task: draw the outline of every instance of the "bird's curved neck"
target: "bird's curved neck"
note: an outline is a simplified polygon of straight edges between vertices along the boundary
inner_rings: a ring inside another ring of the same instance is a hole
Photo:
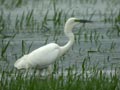
[[[67,44],[65,44],[65,45],[61,47],[61,55],[62,55],[67,51],[68,51],[71,46],[73,45],[74,41],[74,35],[72,31],[73,27],[69,26],[71,27],[65,27],[64,34],[65,32],[65,35],[69,38],[69,42],[68,40]]]

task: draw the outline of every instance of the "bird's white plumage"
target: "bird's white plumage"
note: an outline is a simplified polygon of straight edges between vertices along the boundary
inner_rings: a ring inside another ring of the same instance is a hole
[[[27,61],[28,61],[27,58],[28,60],[28,55],[25,55],[19,59],[14,63],[14,67],[16,67],[18,69],[26,68],[27,69],[29,65]]]
[[[15,62],[14,66],[19,69],[26,68],[32,68],[30,67],[35,68],[37,65],[38,68],[42,68],[47,66],[48,65],[53,63],[57,58],[60,52],[60,48],[57,44],[53,43],[49,43],[51,44],[48,44],[37,49],[26,55],[25,55],[17,61]]]
[[[70,20],[69,18],[65,24],[64,31],[65,35],[69,38],[69,41],[64,46],[60,46],[55,43],[51,43],[41,47],[37,49],[26,55],[25,55],[16,61],[14,65],[17,69],[22,69],[22,68],[26,69],[31,68],[35,68],[37,67],[41,69],[48,67],[49,69],[47,70],[51,71],[51,66],[52,62],[53,64],[57,58],[61,56],[67,51],[68,51],[71,46],[73,45],[74,41],[74,34],[72,32],[73,27],[78,24],[80,23],[77,21],[81,21],[79,19],[75,18],[70,18]],[[85,20],[81,20],[85,22],[87,21]]]
[[[56,60],[60,52],[60,49],[58,45],[54,43],[49,43],[51,44],[48,44],[39,48],[40,49],[37,49],[30,53],[28,59],[29,57],[30,65],[31,63],[34,67],[36,65],[41,66],[48,65],[54,62],[55,60],[55,58]]]

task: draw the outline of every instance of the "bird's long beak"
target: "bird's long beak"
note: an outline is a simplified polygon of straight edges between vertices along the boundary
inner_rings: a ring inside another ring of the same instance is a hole
[[[78,19],[76,20],[75,21],[75,22],[86,23],[92,23],[94,21],[88,20]]]

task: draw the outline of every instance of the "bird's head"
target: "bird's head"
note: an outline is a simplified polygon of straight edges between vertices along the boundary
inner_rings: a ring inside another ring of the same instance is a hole
[[[69,18],[66,23],[67,25],[72,26],[79,25],[77,24],[84,23],[92,23],[93,21],[81,19],[76,18],[72,17],[74,18]]]
[[[92,23],[94,21],[80,19],[72,17],[73,18],[69,18],[66,22],[65,27],[65,33],[71,32],[73,27],[81,23]]]

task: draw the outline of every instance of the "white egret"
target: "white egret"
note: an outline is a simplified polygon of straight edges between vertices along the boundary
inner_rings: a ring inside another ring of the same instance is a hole
[[[81,22],[82,23],[92,22],[93,21],[86,20],[82,20],[75,18],[69,18],[65,24],[64,31],[65,35],[68,37],[69,41],[63,46],[59,46],[59,45],[55,43],[51,43],[41,47],[37,49],[26,55],[25,55],[19,59],[15,62],[14,67],[16,67],[18,69],[24,69],[35,68],[39,68],[40,70],[43,69],[47,68],[49,73],[52,73],[53,69],[52,71],[51,65],[55,62],[55,60],[61,56],[67,51],[68,51],[73,44],[74,42],[74,35],[72,31],[73,27],[77,25]]]

